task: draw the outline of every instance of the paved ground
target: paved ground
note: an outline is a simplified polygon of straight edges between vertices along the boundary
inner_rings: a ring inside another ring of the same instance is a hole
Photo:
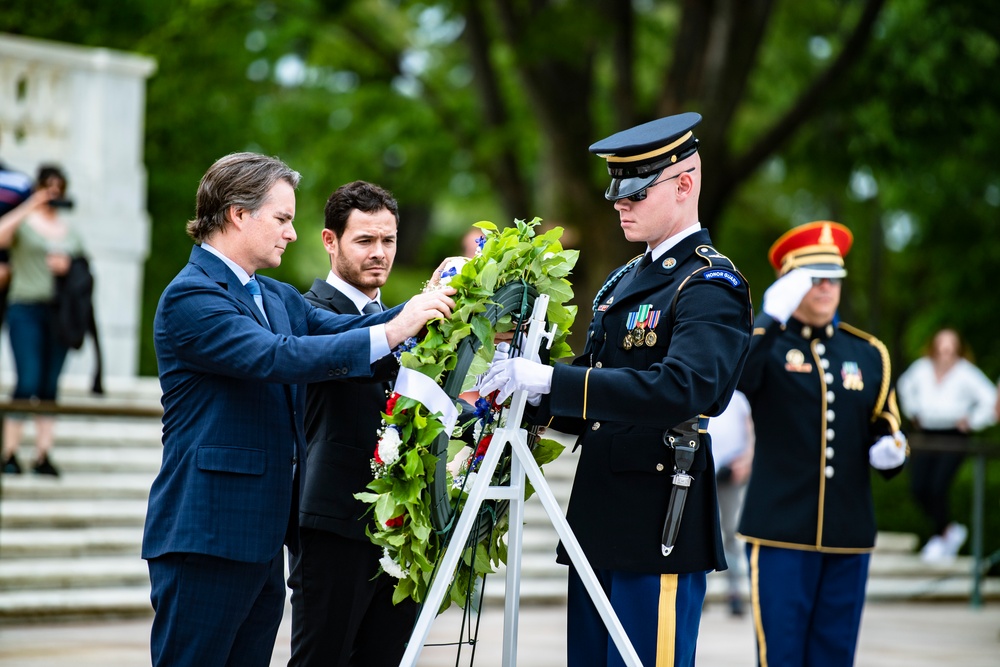
[[[857,663],[858,667],[935,667],[957,665],[964,667],[1000,667],[1000,605],[993,603],[976,610],[964,603],[869,603],[865,611]],[[149,664],[148,647],[149,618],[131,620],[0,627],[0,665],[7,667],[50,667],[70,664],[76,667],[132,667]],[[703,617],[698,656],[699,667],[753,667],[754,663],[752,626],[749,618],[731,618],[722,604],[709,605]],[[535,605],[522,608],[518,624],[519,643],[517,665],[524,667],[551,667],[564,664],[564,607]],[[498,604],[484,610],[474,664],[483,667],[500,666],[504,611]],[[470,650],[466,646],[458,663],[454,648],[427,647],[423,650],[419,663],[422,667],[469,665]],[[449,612],[435,621],[428,643],[450,641],[458,634],[460,618]],[[271,666],[285,666],[288,656],[290,611],[286,609]]]

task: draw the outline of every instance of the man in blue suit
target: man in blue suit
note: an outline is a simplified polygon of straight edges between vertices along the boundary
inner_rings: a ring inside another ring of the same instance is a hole
[[[154,337],[164,409],[162,467],[151,488],[142,551],[149,568],[154,612],[151,642],[152,665],[244,666],[269,665],[285,599],[282,544],[294,552],[298,543],[298,499],[305,461],[304,384],[334,378],[371,376],[371,364],[420,331],[428,319],[451,316],[453,289],[418,294],[403,306],[371,316],[341,316],[312,306],[290,285],[255,275],[256,270],[278,266],[287,245],[294,241],[295,193],[300,175],[275,158],[239,152],[219,159],[205,174],[198,188],[196,217],[186,228],[197,244],[188,263],[162,293],[154,320]]]

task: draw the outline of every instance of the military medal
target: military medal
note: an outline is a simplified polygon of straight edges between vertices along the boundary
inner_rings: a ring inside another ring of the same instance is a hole
[[[841,374],[844,388],[848,390],[853,390],[860,391],[864,389],[864,384],[861,371],[857,363],[852,361],[845,361],[842,365]]]
[[[654,330],[658,324],[661,310],[650,310],[645,321],[646,332],[644,341],[646,346],[653,347],[657,341],[657,335]]]
[[[626,326],[627,332],[623,341],[623,348],[629,350],[634,347],[655,346],[657,339],[657,335],[653,329],[657,326],[661,310],[652,310],[652,304],[644,304],[636,311],[628,314]]]

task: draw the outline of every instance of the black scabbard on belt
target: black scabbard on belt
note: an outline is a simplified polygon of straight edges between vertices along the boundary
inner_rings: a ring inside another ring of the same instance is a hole
[[[674,474],[672,478],[672,488],[661,540],[662,556],[669,556],[674,549],[681,522],[687,495],[694,478],[689,474],[700,442],[699,432],[707,430],[708,418],[700,416],[666,431],[663,436],[664,444],[674,450]]]

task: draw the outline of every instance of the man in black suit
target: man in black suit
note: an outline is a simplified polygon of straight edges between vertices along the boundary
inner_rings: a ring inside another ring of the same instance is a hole
[[[370,542],[364,530],[372,517],[365,515],[366,505],[353,497],[373,478],[370,466],[390,384],[399,366],[391,354],[373,365],[373,376],[368,382],[330,381],[308,385],[306,400],[307,470],[300,506],[301,551],[291,560],[292,644],[290,666],[323,665],[379,667],[399,664],[417,614],[416,604],[410,599],[392,605],[394,579],[379,571],[380,549]],[[322,239],[332,266],[326,280],[317,279],[304,297],[315,306],[346,315],[381,311],[380,289],[388,278],[396,252],[398,206],[391,194],[376,185],[358,180],[338,188],[327,201]]]

